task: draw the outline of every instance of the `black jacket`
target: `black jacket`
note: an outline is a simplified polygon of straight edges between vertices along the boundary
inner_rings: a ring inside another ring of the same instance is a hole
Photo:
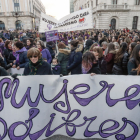
[[[6,65],[6,64],[2,58],[0,56],[0,66],[7,70],[12,67],[10,64]]]
[[[137,68],[137,66],[136,62],[134,58],[131,58],[128,63],[127,67],[128,71],[128,75],[137,75],[137,71],[134,71],[132,70]]]
[[[101,74],[100,69],[98,63],[97,64],[93,64],[92,67],[88,73],[89,74],[93,73],[97,74]]]
[[[29,59],[27,57],[27,52],[26,51],[20,54],[19,55],[19,64],[16,65],[20,67],[20,68],[24,68],[26,65],[27,63],[28,65]]]
[[[67,68],[69,72],[70,70],[72,75],[77,74],[81,74],[81,69],[82,57],[82,53],[81,52],[77,52],[77,49],[74,49],[73,51],[72,49],[69,59],[68,67]]]
[[[61,73],[61,66],[59,64],[54,67],[52,67],[52,73],[55,75],[60,75]]]
[[[6,70],[2,67],[0,65],[0,76],[8,76],[9,75]]]
[[[4,49],[4,56],[8,65],[10,62],[8,60],[9,56],[12,51],[13,50],[8,49]]]
[[[120,61],[120,62],[114,64],[112,71],[113,74],[118,75],[128,75],[127,69],[127,65],[129,58],[129,57],[128,53],[124,53],[124,54],[121,60]]]
[[[42,65],[40,65],[37,69],[36,75],[52,75],[51,67],[50,64],[44,61],[43,61]],[[30,67],[29,66],[29,62],[25,67],[23,75],[30,75],[31,71]]]
[[[99,58],[99,66],[101,73],[102,74],[106,74],[107,72],[106,66],[107,62],[106,62],[104,57],[100,57],[102,58]]]
[[[55,47],[54,43],[53,46],[51,46],[47,44],[46,45],[46,46],[49,51],[51,55],[52,59],[55,58],[55,53],[53,49],[53,47]]]
[[[15,61],[16,59],[12,52],[10,52],[8,59],[9,64],[10,63],[13,63],[14,59]]]

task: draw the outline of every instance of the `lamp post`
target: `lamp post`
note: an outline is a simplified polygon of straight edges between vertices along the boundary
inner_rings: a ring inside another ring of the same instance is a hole
[[[23,14],[23,12],[17,11],[13,11],[12,14],[12,16],[16,18],[16,23],[18,21],[18,17],[22,16]]]

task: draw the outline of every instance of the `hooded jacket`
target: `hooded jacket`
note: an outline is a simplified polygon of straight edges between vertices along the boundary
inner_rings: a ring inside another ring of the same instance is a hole
[[[67,70],[68,68],[69,72],[70,70],[72,75],[77,74],[81,74],[82,72],[81,68],[82,60],[82,53],[77,50],[77,48],[75,48],[75,49],[71,51],[68,65]]]
[[[61,74],[65,76],[66,75],[68,75],[67,65],[68,65],[69,58],[70,54],[70,50],[66,49],[59,49],[59,53],[57,57],[58,59],[58,61],[61,66]]]

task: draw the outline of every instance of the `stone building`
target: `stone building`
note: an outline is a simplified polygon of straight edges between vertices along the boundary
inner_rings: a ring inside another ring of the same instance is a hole
[[[14,29],[32,29],[37,28],[39,23],[40,17],[41,12],[45,13],[45,8],[41,1],[42,0],[0,0],[0,30],[7,29],[5,30]]]
[[[79,9],[90,8],[92,9],[93,17],[93,27],[97,29],[122,29],[128,27],[126,28],[133,29],[139,29],[140,31],[140,0],[74,0],[74,11],[78,11]]]

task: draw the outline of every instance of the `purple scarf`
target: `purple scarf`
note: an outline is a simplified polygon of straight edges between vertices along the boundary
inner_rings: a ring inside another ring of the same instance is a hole
[[[92,67],[92,63],[88,63],[90,64],[90,67],[89,68],[85,68],[82,64],[82,72],[83,74],[87,74],[91,69]]]
[[[17,50],[14,56],[16,57],[16,64],[19,64],[19,55],[24,52],[28,50],[24,47],[20,50],[18,52]]]

